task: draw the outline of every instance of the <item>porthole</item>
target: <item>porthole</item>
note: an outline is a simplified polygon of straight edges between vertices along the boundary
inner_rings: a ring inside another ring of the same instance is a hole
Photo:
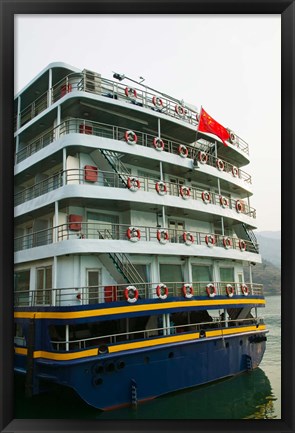
[[[174,352],[170,352],[168,356],[170,359],[174,357]]]
[[[240,341],[240,346],[244,345],[243,344],[243,341],[241,339]]]
[[[99,377],[100,378],[94,378],[93,382],[94,386],[98,386],[102,384],[103,383],[103,379]]]
[[[144,359],[144,363],[147,364],[150,362],[150,359],[147,355]]]
[[[118,361],[117,368],[119,369],[123,369],[125,366],[125,362],[124,361],[120,361],[119,363]]]
[[[111,363],[106,366],[106,371],[109,372],[113,372],[115,370],[115,366],[114,363]]]
[[[226,342],[226,348],[229,348],[229,344],[230,343]]]

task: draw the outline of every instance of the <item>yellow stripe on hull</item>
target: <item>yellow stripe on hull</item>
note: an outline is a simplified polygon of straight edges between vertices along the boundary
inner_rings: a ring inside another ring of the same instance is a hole
[[[119,345],[109,346],[109,353],[113,353],[149,347],[153,347],[167,344],[190,341],[200,339],[200,332],[196,332],[191,334],[176,335],[155,339],[130,343],[118,344]],[[43,351],[34,351],[34,358],[43,358],[58,361],[65,361],[93,356],[98,356],[98,348],[91,349],[77,352],[67,353],[62,353]],[[262,331],[266,330],[266,325],[259,325],[258,328],[255,326],[251,326],[240,328],[230,328],[206,331],[206,337],[215,337],[227,335],[233,335],[242,334],[255,331]],[[27,348],[21,348],[15,347],[15,354],[27,355]]]
[[[46,312],[30,312],[26,311],[14,313],[14,317],[28,319],[32,318],[39,319],[79,319],[92,317],[96,316],[99,317],[111,315],[149,311],[159,311],[171,308],[201,307],[218,306],[216,305],[229,306],[239,303],[240,305],[247,304],[256,304],[265,305],[265,299],[225,299],[219,300],[211,299],[209,300],[191,300],[187,302],[179,301],[160,304],[146,304],[109,308],[100,309],[65,312],[52,312],[54,311]]]

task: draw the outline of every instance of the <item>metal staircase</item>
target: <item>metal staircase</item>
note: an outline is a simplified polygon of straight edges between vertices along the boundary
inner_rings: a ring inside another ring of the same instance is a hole
[[[121,185],[126,187],[128,178],[130,176],[131,172],[120,159],[123,157],[123,154],[109,150],[101,149],[101,153],[116,173],[118,174]]]
[[[122,276],[127,283],[132,284],[136,283],[145,284],[146,282],[141,276],[129,259],[126,253],[107,253],[112,262],[117,272]],[[99,231],[99,239],[113,239],[112,233],[108,230],[103,232],[103,233]],[[109,268],[108,264],[105,260],[104,263]]]
[[[242,239],[246,240],[250,242],[250,246],[248,247],[247,245],[247,250],[253,252],[259,253],[259,248],[257,240],[255,235],[253,231],[247,228],[245,224],[243,223],[234,226],[234,229],[237,235],[240,239]]]

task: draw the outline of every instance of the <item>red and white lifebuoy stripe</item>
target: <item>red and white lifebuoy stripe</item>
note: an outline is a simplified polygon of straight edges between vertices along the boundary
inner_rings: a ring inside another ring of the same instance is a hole
[[[223,240],[223,244],[226,249],[228,249],[232,247],[232,240],[228,237],[224,237]]]
[[[161,300],[167,299],[169,292],[168,288],[165,284],[161,283],[156,287],[156,293],[158,297],[158,298],[163,299]]]
[[[186,108],[181,105],[175,105],[175,112],[176,112],[178,116],[182,117],[186,116],[188,112]]]
[[[193,297],[193,288],[191,284],[184,284],[182,288],[182,290],[184,297],[188,298],[189,299]]]
[[[130,303],[134,303],[137,302],[139,294],[138,289],[134,286],[129,286],[125,289],[124,294],[124,296],[126,300]]]
[[[225,165],[224,161],[220,160],[222,159],[217,159],[216,161],[216,165],[218,169],[218,170],[223,171],[225,167]]]
[[[125,141],[129,144],[132,145],[137,143],[137,138],[138,140],[137,136],[134,131],[128,130],[127,132],[126,130],[124,137],[125,137]]]
[[[239,175],[239,171],[238,167],[234,166],[232,168],[232,174],[234,177],[238,177]]]
[[[139,241],[141,237],[141,233],[139,229],[135,227],[129,227],[127,230],[126,234],[128,239],[133,242],[135,242]]]
[[[215,236],[211,235],[206,235],[205,237],[205,241],[207,245],[207,246],[212,247],[215,245],[216,241]]]
[[[231,284],[227,284],[226,287],[226,293],[228,297],[233,297],[234,293],[234,288]]]
[[[249,294],[249,289],[247,285],[246,284],[242,284],[241,287],[241,291],[244,296],[248,296]]]
[[[127,182],[127,186],[130,190],[135,192],[140,189],[141,185],[139,179],[138,179],[135,177],[128,177]]]
[[[201,197],[202,195],[202,200],[207,204],[211,202],[211,194],[207,191],[203,191]]]
[[[246,242],[244,240],[240,239],[239,242],[239,247],[241,251],[245,251],[246,249]]]
[[[188,231],[183,233],[183,240],[186,245],[191,245],[193,244],[195,240],[193,235]]]
[[[186,186],[181,186],[180,189],[180,194],[183,199],[187,199],[190,198],[191,194],[190,188]]]
[[[163,151],[164,149],[164,141],[159,137],[155,137],[153,140],[153,144],[154,148],[158,151]]]
[[[188,155],[188,149],[185,145],[181,144],[180,146],[179,144],[178,151],[179,155],[184,158],[186,158]]]
[[[208,296],[211,298],[215,297],[217,293],[216,288],[214,285],[215,284],[209,283],[206,287],[206,291]]]
[[[137,93],[136,89],[127,87],[125,89],[125,95],[130,98],[134,99],[137,98]]]
[[[229,200],[224,196],[220,196],[219,200],[222,207],[225,208],[229,206]]]
[[[157,240],[162,244],[166,244],[169,239],[169,235],[168,230],[163,229],[159,229],[158,231],[157,229]]]
[[[244,210],[244,204],[239,200],[237,200],[236,203],[235,208],[236,206],[236,210],[239,214],[240,213]]]
[[[164,181],[159,181],[157,182],[156,182],[155,186],[156,190],[159,195],[163,195],[167,194],[167,186]]]
[[[158,108],[163,108],[164,104],[163,105],[163,101],[160,97],[154,96],[153,95],[152,101],[153,105]]]

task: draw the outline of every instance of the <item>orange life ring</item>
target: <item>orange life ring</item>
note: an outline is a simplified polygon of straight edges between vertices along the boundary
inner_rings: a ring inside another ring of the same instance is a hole
[[[239,173],[239,171],[238,167],[234,166],[232,168],[232,173],[234,177],[238,177]]]
[[[127,182],[127,186],[130,190],[135,192],[135,191],[139,190],[141,185],[139,179],[138,179],[135,177],[128,177]]]
[[[216,286],[215,288],[214,284],[211,283],[207,285],[206,288],[207,295],[212,298],[216,296],[217,291],[216,290]]]
[[[248,296],[249,294],[249,289],[247,285],[246,284],[242,284],[241,287],[241,291],[244,296]]]
[[[239,214],[240,213],[242,212],[244,207],[243,206],[240,200],[237,200],[236,203],[235,208],[236,206],[236,210]]]
[[[224,237],[223,240],[223,244],[226,249],[229,249],[232,245],[232,240],[228,237]]]
[[[213,247],[215,244],[215,236],[211,235],[207,235],[205,236],[205,240],[206,244],[210,247]]]
[[[139,294],[137,288],[134,286],[128,286],[124,291],[124,295],[126,300],[130,303],[135,303],[138,299]]]
[[[227,284],[226,287],[226,293],[228,297],[233,297],[234,293],[234,288],[231,284]]]
[[[225,208],[229,206],[229,201],[226,197],[222,196],[220,196],[219,200],[222,207]]]
[[[127,230],[126,234],[129,240],[133,242],[136,242],[140,240],[141,234],[140,230],[138,228],[134,227],[129,227]]]
[[[239,242],[239,247],[241,251],[245,251],[246,249],[246,242],[244,240],[240,239]]]
[[[189,232],[184,232],[183,235],[183,240],[186,245],[190,245],[195,242],[194,237],[190,232]]]
[[[211,194],[207,191],[203,191],[202,194],[202,199],[206,204],[211,202]]]
[[[137,98],[137,94],[136,89],[126,87],[125,90],[125,95],[128,97],[133,98]]]
[[[162,181],[158,181],[155,186],[156,190],[159,195],[165,195],[167,192],[167,185]]]
[[[162,244],[166,244],[166,243],[169,239],[169,235],[167,230],[163,229],[159,229],[158,231],[157,229],[157,240]]]
[[[137,142],[137,136],[133,131],[129,130],[127,132],[126,130],[124,137],[125,137],[125,141],[129,144],[136,144]]]
[[[162,139],[158,137],[155,137],[153,140],[153,145],[155,149],[159,151],[163,151],[164,149],[164,143]]]
[[[202,164],[206,164],[208,160],[208,154],[207,154],[204,152],[203,151],[199,151],[198,154],[198,159]]]
[[[163,108],[163,100],[161,98],[154,96],[153,95],[152,101],[154,105],[155,106],[159,108]]]
[[[178,151],[179,155],[184,158],[186,158],[188,155],[188,149],[185,145],[181,144],[180,146],[179,144]]]
[[[222,159],[217,159],[216,161],[216,165],[218,169],[218,170],[223,171],[225,167],[224,161],[220,160]]]
[[[168,289],[166,285],[161,283],[156,288],[156,293],[158,297],[158,298],[162,299],[166,299],[168,297],[168,293],[169,293]]]
[[[182,290],[184,297],[189,298],[191,298],[193,295],[193,288],[191,284],[184,284],[182,288]]]
[[[183,199],[188,199],[190,196],[191,195],[190,188],[186,186],[181,186],[180,189],[180,195],[181,195]]]

